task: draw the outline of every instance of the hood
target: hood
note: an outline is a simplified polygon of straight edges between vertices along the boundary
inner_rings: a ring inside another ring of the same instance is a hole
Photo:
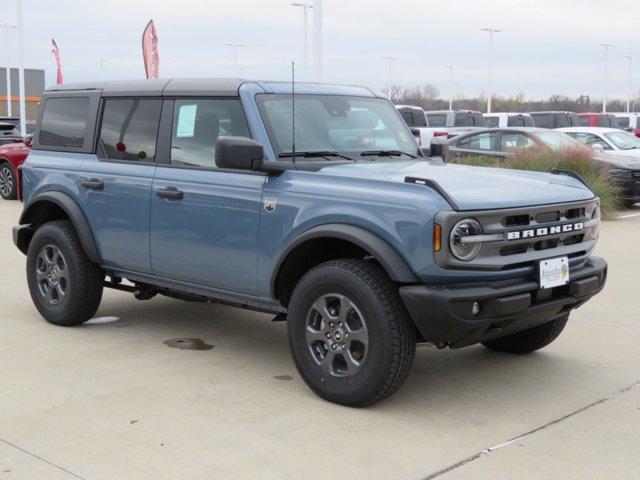
[[[497,209],[579,201],[593,198],[593,193],[579,181],[568,176],[526,171],[449,164],[432,161],[421,160],[417,161],[383,161],[351,163],[326,167],[320,170],[325,174],[354,177],[362,179],[403,182],[407,176],[435,180],[442,188],[459,206],[461,210]]]
[[[630,150],[616,150],[612,152],[605,152],[595,155],[596,160],[610,164],[615,167],[633,169],[640,169],[640,149],[634,149]]]

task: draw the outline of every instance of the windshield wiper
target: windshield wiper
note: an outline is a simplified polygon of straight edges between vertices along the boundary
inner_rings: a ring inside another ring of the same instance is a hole
[[[400,156],[405,155],[411,158],[418,158],[417,156],[403,151],[397,150],[373,150],[369,151],[365,151],[361,152],[361,156],[384,156],[388,157],[393,156]]]
[[[299,157],[305,158],[324,157],[336,157],[345,159],[351,161],[355,161],[355,159],[341,153],[333,151],[307,151],[297,152],[296,150],[295,154],[292,152],[283,152],[278,155],[279,158],[286,158]]]

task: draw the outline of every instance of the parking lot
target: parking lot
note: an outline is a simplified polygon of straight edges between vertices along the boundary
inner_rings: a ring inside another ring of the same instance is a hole
[[[575,313],[560,339],[538,353],[520,357],[492,352],[479,346],[449,352],[418,346],[414,369],[401,392],[369,409],[352,409],[325,402],[312,393],[298,376],[289,354],[284,322],[271,322],[271,317],[224,306],[184,302],[161,297],[139,302],[126,293],[107,290],[97,318],[78,328],[51,327],[38,315],[29,298],[24,272],[25,258],[12,245],[10,231],[18,216],[22,204],[3,200],[0,204],[0,283],[3,287],[0,321],[2,390],[0,397],[0,479],[207,478],[321,478],[338,475],[348,478],[496,478],[629,479],[638,471],[640,444],[640,313],[637,246],[640,242],[640,208],[624,214],[626,218],[603,223],[597,253],[609,261],[609,281],[604,292]],[[200,350],[171,348],[163,342],[177,338],[197,338],[214,348]]]

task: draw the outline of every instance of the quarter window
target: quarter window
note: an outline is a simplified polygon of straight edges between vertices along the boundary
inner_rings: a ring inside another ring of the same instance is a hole
[[[39,136],[39,143],[44,146],[57,147],[82,147],[84,143],[85,132],[87,126],[89,107],[89,97],[65,97],[63,98],[51,98],[46,101],[43,113]]]
[[[177,165],[188,165],[211,168],[216,168],[215,161],[215,145],[219,136],[231,136],[250,137],[248,129],[239,100],[231,99],[212,100],[208,99],[175,100],[171,149],[171,163]]]
[[[154,161],[158,128],[162,103],[159,99],[109,99],[104,102],[102,121],[97,149],[98,156],[105,159],[129,161]]]

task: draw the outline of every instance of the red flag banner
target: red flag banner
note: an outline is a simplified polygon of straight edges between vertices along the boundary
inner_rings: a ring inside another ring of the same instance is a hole
[[[158,46],[158,37],[153,20],[150,20],[144,30],[142,37],[142,50],[145,69],[147,79],[153,79],[158,78],[159,63]]]
[[[57,45],[54,39],[52,39],[52,53],[56,61],[57,65],[57,84],[62,84],[63,82],[62,66],[61,62],[60,53]]]

